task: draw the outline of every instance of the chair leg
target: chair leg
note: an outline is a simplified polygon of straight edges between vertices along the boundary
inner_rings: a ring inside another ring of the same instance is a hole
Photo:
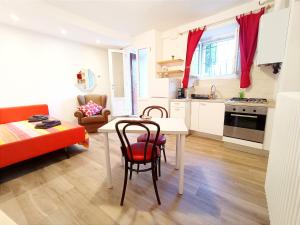
[[[161,177],[161,159],[159,156],[158,161],[158,169],[159,177]]]
[[[159,205],[161,204],[157,188],[156,182],[156,178],[157,174],[155,174],[155,167],[156,167],[155,163],[152,162],[152,178],[154,187],[157,200]]]
[[[128,162],[129,161],[125,160],[125,172],[124,181],[122,195],[120,205],[123,206],[123,204],[125,196],[126,189],[128,177]]]
[[[137,167],[137,175],[139,173],[139,169],[140,165],[138,162]]]
[[[129,180],[133,179],[132,178],[133,164],[134,163],[130,163],[130,173]]]
[[[156,160],[154,165],[155,171],[155,177],[157,181],[158,179],[158,165]]]
[[[163,152],[165,162],[167,162],[166,158],[165,149],[165,145],[163,145],[162,144],[161,149]]]

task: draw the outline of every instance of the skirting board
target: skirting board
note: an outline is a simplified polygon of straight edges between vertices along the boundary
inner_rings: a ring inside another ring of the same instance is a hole
[[[199,132],[198,131],[194,131],[190,130],[189,133],[189,134],[198,136],[207,138],[217,140],[222,141],[222,136],[205,133]]]
[[[224,147],[230,148],[232,149],[241,151],[258,155],[267,156],[269,155],[269,151],[263,149],[263,145],[259,143],[252,142],[238,139],[227,137],[223,137]]]

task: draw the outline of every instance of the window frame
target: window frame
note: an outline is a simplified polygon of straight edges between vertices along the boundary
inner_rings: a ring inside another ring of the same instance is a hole
[[[234,32],[226,33],[228,34],[218,35],[217,37],[209,38],[203,41],[200,40],[195,51],[198,51],[197,74],[193,73],[189,74],[192,76],[197,77],[198,80],[205,80],[226,79],[234,79],[239,78],[240,74],[240,60],[239,39],[239,28],[237,27]],[[235,38],[236,43],[235,44],[234,59],[235,57],[234,64],[234,73],[220,76],[208,77],[202,77],[201,73],[202,65],[201,65],[203,46],[209,44],[209,43],[213,43],[224,40],[232,38],[232,37]]]

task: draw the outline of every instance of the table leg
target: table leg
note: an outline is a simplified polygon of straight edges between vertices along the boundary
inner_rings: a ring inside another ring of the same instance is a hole
[[[122,154],[121,156],[121,166],[124,166],[125,162],[124,164],[125,159]]]
[[[176,137],[176,164],[175,169],[178,170],[179,168],[179,155],[178,154],[180,146],[180,134],[177,134]]]
[[[113,188],[112,183],[111,166],[110,159],[109,144],[108,133],[104,133],[104,144],[105,152],[106,164],[107,176],[108,188],[112,188],[112,186]]]
[[[179,189],[178,193],[182,195],[184,190],[184,159],[185,143],[185,135],[181,134],[180,137],[180,147],[178,152],[179,156],[178,159],[179,157]]]

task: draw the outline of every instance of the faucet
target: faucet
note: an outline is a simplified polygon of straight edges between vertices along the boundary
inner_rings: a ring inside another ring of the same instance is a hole
[[[217,98],[216,97],[216,86],[213,84],[211,87],[210,97],[213,99]]]

